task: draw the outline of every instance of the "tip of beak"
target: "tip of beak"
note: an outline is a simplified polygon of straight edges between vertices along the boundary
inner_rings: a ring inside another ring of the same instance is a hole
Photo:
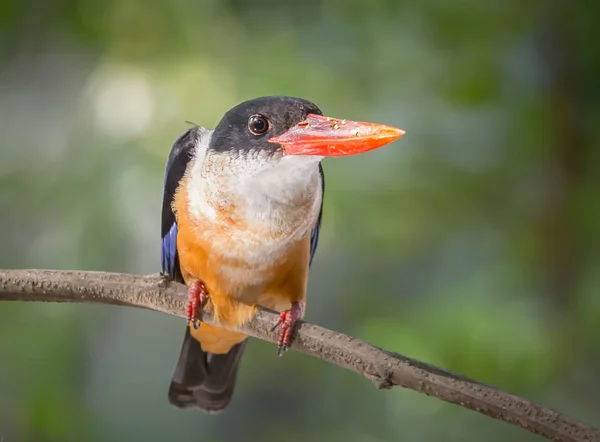
[[[386,136],[387,137],[392,138],[395,140],[401,137],[406,133],[404,130],[397,128],[389,126],[385,126],[381,131],[382,135]]]

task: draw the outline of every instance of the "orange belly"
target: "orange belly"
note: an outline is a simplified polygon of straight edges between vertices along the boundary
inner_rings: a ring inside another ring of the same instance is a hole
[[[178,226],[177,246],[181,271],[187,285],[196,280],[201,280],[207,288],[210,300],[207,309],[212,312],[217,326],[202,324],[198,330],[190,326],[191,335],[199,341],[203,350],[212,353],[227,353],[232,347],[248,337],[236,330],[254,316],[257,305],[279,311],[290,308],[293,301],[305,301],[310,251],[310,235],[305,235],[302,239],[286,245],[283,253],[277,254],[276,258],[266,264],[255,265],[244,258],[244,241],[232,241],[231,229],[240,229],[253,237],[260,238],[260,233],[228,218],[228,222],[192,218],[187,209],[186,185],[182,183],[175,199],[174,207],[176,211]],[[226,217],[228,213],[222,212],[218,216]],[[198,233],[210,231],[208,236]]]

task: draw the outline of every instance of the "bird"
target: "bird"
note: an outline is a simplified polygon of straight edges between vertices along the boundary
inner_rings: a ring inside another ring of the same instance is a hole
[[[291,344],[295,324],[304,315],[309,268],[317,248],[323,213],[324,173],[321,162],[326,157],[354,155],[381,147],[401,137],[406,132],[391,126],[326,117],[315,103],[300,98],[283,96],[267,96],[247,100],[227,111],[213,131],[195,124],[176,139],[168,155],[163,186],[161,237],[162,273],[168,280],[185,284],[188,288],[187,325],[180,353],[168,391],[169,402],[179,408],[196,408],[210,414],[222,412],[231,401],[239,366],[248,338],[238,329],[252,319],[259,306],[280,312],[279,321],[273,326],[281,328],[277,354],[284,354]],[[210,311],[214,317],[211,324],[201,322],[203,311]]]

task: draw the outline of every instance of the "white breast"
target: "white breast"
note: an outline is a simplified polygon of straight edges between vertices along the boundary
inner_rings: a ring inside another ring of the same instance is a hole
[[[225,277],[247,282],[251,281],[260,286],[262,273],[267,273],[274,263],[278,261],[295,242],[310,234],[316,223],[322,199],[321,178],[318,171],[319,157],[295,157],[271,158],[260,152],[251,152],[244,156],[206,151],[207,137],[202,139],[204,145],[198,147],[198,155],[188,171],[188,194],[190,215],[198,220],[203,230],[198,232],[212,245],[211,254],[239,263],[223,270]]]

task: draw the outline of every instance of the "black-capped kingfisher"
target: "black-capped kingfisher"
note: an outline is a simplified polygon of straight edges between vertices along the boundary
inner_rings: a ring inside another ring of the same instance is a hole
[[[228,111],[213,131],[196,125],[182,134],[172,146],[166,166],[162,212],[162,272],[171,280],[184,283],[189,287],[188,326],[168,394],[171,404],[180,407],[196,407],[208,413],[222,411],[230,402],[240,361],[247,337],[237,329],[252,318],[258,305],[280,312],[279,355],[289,347],[295,322],[303,316],[309,267],[317,247],[323,207],[324,177],[321,161],[324,157],[354,155],[386,145],[402,136],[405,131],[393,127],[324,117],[316,105],[303,99],[288,97],[263,97],[244,102]],[[202,309],[212,310],[215,326],[200,322]]]

